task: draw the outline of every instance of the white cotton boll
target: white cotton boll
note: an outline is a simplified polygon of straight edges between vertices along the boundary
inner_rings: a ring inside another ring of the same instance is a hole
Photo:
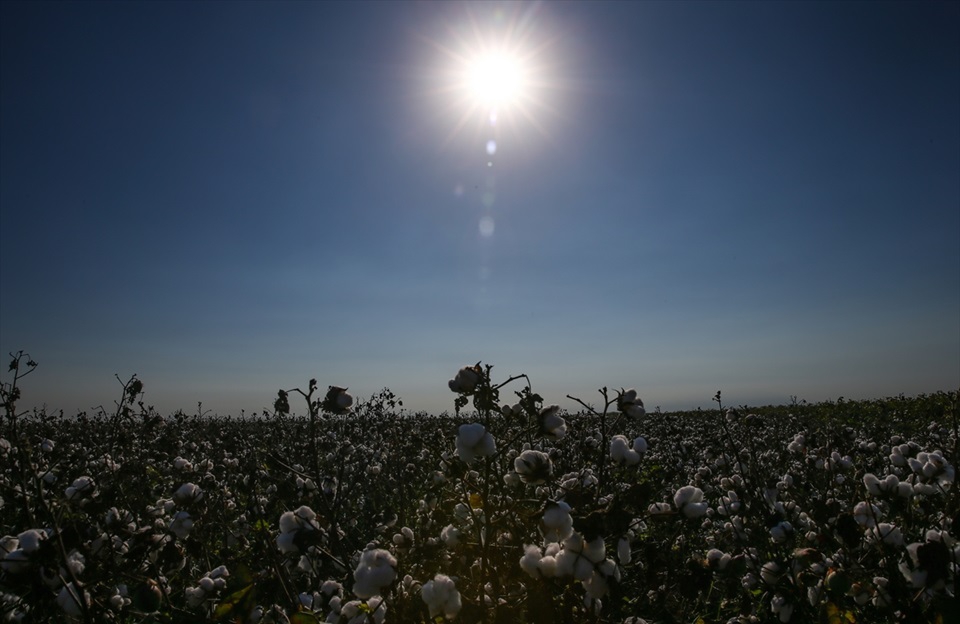
[[[776,562],[771,561],[764,564],[761,568],[760,575],[763,581],[769,585],[775,585],[780,578],[781,568]]]
[[[610,447],[610,456],[613,461],[618,464],[635,465],[639,460],[639,455],[634,451],[629,448],[629,443],[626,437],[622,435],[616,435],[611,438]]]
[[[604,576],[594,571],[587,580],[581,582],[589,597],[598,602],[600,598],[604,597],[608,590],[608,584]]]
[[[605,554],[605,543],[603,537],[598,537],[584,545],[583,554],[593,563],[599,563],[604,560]]]
[[[466,463],[472,463],[475,458],[493,455],[496,451],[495,441],[482,425],[478,423],[460,425],[456,440],[456,447],[459,458]]]
[[[904,539],[901,530],[891,523],[881,522],[871,529],[873,535],[885,543],[895,546],[902,546]]]
[[[54,442],[49,439],[44,439],[41,443],[41,449],[44,453],[48,453],[52,452],[55,446]]]
[[[576,553],[571,550],[564,548],[554,557],[554,571],[556,576],[572,576],[574,573],[574,567],[579,557]]]
[[[421,595],[429,610],[431,619],[442,614],[449,619],[455,619],[461,610],[461,596],[455,585],[454,581],[444,574],[437,574],[434,579],[424,584],[421,590]]]
[[[303,608],[309,610],[313,610],[314,606],[314,595],[305,592],[301,592],[298,597],[300,603]]]
[[[793,535],[794,531],[793,527],[789,521],[782,521],[770,529],[770,533],[772,540],[776,543],[783,543]]]
[[[530,450],[524,450],[514,461],[514,467],[521,480],[526,483],[535,484],[541,484],[547,481],[553,475],[553,465],[548,455],[542,451]]]
[[[353,590],[356,595],[361,598],[369,598],[379,593],[380,589],[392,583],[396,577],[396,560],[388,551],[381,549],[373,549],[364,551],[354,575],[355,582]]]
[[[15,575],[23,573],[30,569],[31,565],[29,554],[21,549],[15,549],[4,556],[0,562],[0,569],[10,574]]]
[[[185,511],[179,511],[174,516],[169,526],[169,530],[175,534],[179,539],[185,539],[191,530],[193,525],[193,521],[190,514]]]
[[[75,480],[64,492],[67,499],[73,501],[79,501],[87,497],[93,497],[96,493],[96,487],[92,478],[88,476],[81,476]]]
[[[195,484],[191,483],[185,483],[179,487],[172,497],[174,502],[179,505],[183,505],[198,501],[203,498],[203,492],[201,488]]]
[[[673,509],[669,503],[661,502],[651,504],[648,508],[648,512],[652,515],[667,515],[673,513]]]
[[[806,443],[805,436],[799,433],[787,447],[790,452],[799,453],[803,452]]]
[[[617,400],[618,410],[632,418],[641,418],[645,413],[643,402],[638,397],[635,389],[630,389],[622,392]]]
[[[618,541],[617,548],[617,557],[620,564],[625,566],[631,563],[632,558],[632,554],[629,540],[625,537],[621,537]]]
[[[573,519],[570,513],[570,507],[567,503],[562,501],[556,502],[548,502],[543,515],[544,537],[549,541],[558,542],[568,538],[573,533]]]
[[[295,543],[295,541],[297,534],[295,531],[284,533],[280,533],[276,539],[276,543],[279,550],[284,554],[290,554],[299,552],[299,549]]]
[[[558,575],[557,568],[557,561],[555,556],[545,556],[539,560],[538,566],[540,573],[545,577],[554,577]]]
[[[209,576],[205,576],[199,580],[198,585],[204,592],[211,593],[215,590],[215,586],[214,579],[210,578]]]
[[[538,578],[540,575],[539,565],[542,558],[542,554],[539,548],[534,545],[524,545],[524,554],[520,560],[520,566],[523,571],[533,578]]]
[[[69,570],[75,576],[81,575],[85,568],[85,559],[82,554],[75,550],[74,550],[68,555],[66,563]]]
[[[679,509],[690,503],[696,503],[702,501],[703,497],[703,491],[696,487],[688,485],[680,488],[674,495],[674,505]]]
[[[477,423],[461,425],[458,430],[458,443],[462,443],[465,447],[472,447],[479,443],[479,442],[486,432],[485,427],[481,424]]]
[[[0,540],[0,561],[8,554],[15,550],[19,549],[19,538],[9,535],[4,535]]]
[[[867,527],[872,527],[876,526],[876,522],[881,516],[881,512],[878,506],[862,501],[857,503],[854,509],[854,518],[859,525]]]
[[[83,606],[89,606],[91,597],[88,591],[79,592],[72,581],[63,586],[57,596],[56,601],[58,605],[68,617],[77,618],[83,616]]]
[[[445,527],[441,532],[441,540],[445,543],[448,548],[453,548],[460,544],[462,535],[460,530],[451,524]]]
[[[878,496],[881,494],[880,479],[875,475],[871,473],[866,473],[863,477],[864,484],[871,495]]]
[[[339,614],[342,618],[347,618],[348,622],[360,614],[361,602],[358,600],[354,600],[346,603],[341,606]]]
[[[699,518],[706,514],[709,505],[703,501],[703,491],[694,486],[683,486],[675,494],[674,499],[674,503],[677,509],[683,512],[686,517],[691,518]]]
[[[19,551],[20,550],[27,554],[32,553],[38,549],[41,542],[47,538],[47,535],[45,531],[34,529],[30,529],[19,534],[17,538]]]
[[[326,596],[341,595],[343,590],[343,588],[340,583],[333,580],[325,580],[320,587],[320,592]]]
[[[633,444],[633,450],[642,455],[648,450],[648,443],[644,437],[641,436],[634,439]]]
[[[594,566],[590,561],[583,557],[577,557],[574,562],[573,576],[576,580],[585,581],[589,579],[594,574]]]
[[[481,379],[481,371],[477,365],[472,367],[464,367],[460,369],[454,379],[449,380],[448,386],[451,391],[459,393],[470,393],[475,390]]]
[[[698,502],[696,503],[689,503],[683,507],[683,512],[686,517],[691,518],[699,518],[705,515],[709,510],[708,503],[704,502]]]

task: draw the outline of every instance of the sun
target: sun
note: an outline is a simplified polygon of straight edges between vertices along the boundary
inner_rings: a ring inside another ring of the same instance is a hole
[[[527,91],[529,69],[524,66],[523,59],[518,54],[507,51],[495,50],[482,52],[469,60],[465,69],[464,88],[475,106],[480,107],[488,112],[495,113],[510,106],[522,103],[530,95]]]
[[[423,38],[439,54],[434,57],[436,70],[432,75],[434,82],[428,94],[435,96],[443,122],[452,121],[452,128],[446,142],[450,142],[464,127],[475,126],[479,133],[489,134],[491,126],[497,126],[497,132],[520,132],[524,126],[532,126],[544,136],[549,136],[543,117],[556,117],[557,92],[563,89],[558,78],[561,63],[556,44],[562,35],[559,31],[551,33],[541,14],[542,5],[538,3],[522,5],[516,2],[505,9],[486,10],[487,5],[473,5],[462,18],[453,22],[456,27],[445,39]]]

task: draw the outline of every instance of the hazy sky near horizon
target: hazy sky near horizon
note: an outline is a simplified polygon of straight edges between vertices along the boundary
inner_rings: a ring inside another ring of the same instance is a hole
[[[135,373],[145,382],[145,401],[162,411],[255,412],[271,405],[279,388],[337,384],[363,398],[389,386],[411,410],[452,411],[454,397],[446,385],[459,366],[492,362],[496,380],[526,372],[547,402],[573,407],[566,394],[597,402],[597,387],[636,387],[648,408],[706,408],[719,388],[728,404],[786,403],[792,395],[810,401],[956,390],[960,384],[960,9],[957,3],[615,2],[567,3],[307,2],[0,3],[0,353],[26,349],[41,366],[23,382],[23,405],[77,412],[117,400],[122,379]],[[462,87],[469,60],[494,48],[520,56],[525,85],[491,120],[488,106]]]

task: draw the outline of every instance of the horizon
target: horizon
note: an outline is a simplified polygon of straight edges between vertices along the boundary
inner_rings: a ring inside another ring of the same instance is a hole
[[[495,383],[525,373],[545,402],[576,412],[566,394],[596,404],[598,388],[636,388],[648,411],[708,410],[718,389],[732,406],[913,396],[960,389],[960,6],[956,3],[359,3],[4,3],[0,15],[0,354],[25,350],[41,366],[23,381],[21,407],[73,413],[111,405],[133,373],[144,382],[144,402],[165,415],[197,406],[224,416],[270,409],[278,389],[337,384],[361,400],[389,387],[409,412],[452,413],[455,397],[446,385],[462,366],[492,363]],[[500,393],[511,404],[516,381]]]

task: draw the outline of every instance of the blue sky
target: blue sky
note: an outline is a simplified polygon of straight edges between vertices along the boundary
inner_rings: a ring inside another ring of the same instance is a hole
[[[223,415],[268,408],[280,387],[338,384],[363,397],[389,386],[411,410],[453,411],[447,381],[463,365],[489,361],[497,378],[526,372],[547,401],[573,407],[566,393],[595,402],[598,387],[636,387],[649,408],[706,408],[718,388],[730,404],[786,403],[792,394],[810,401],[956,390],[960,381],[960,8],[956,3],[289,3],[3,3],[0,10],[0,352],[28,350],[41,367],[23,382],[26,404],[74,412],[112,403],[121,389],[113,374],[144,379],[147,401],[164,413],[203,406]],[[496,123],[461,88],[464,58],[499,44],[523,56],[529,82],[520,102],[502,105]]]

